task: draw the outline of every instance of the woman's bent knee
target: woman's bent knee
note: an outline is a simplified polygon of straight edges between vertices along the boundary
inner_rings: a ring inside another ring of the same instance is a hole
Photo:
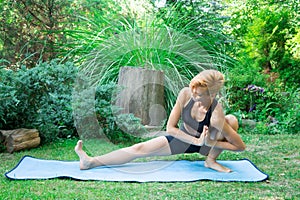
[[[239,127],[237,118],[233,115],[231,114],[227,115],[226,114],[225,118],[228,124],[235,130],[237,130]]]

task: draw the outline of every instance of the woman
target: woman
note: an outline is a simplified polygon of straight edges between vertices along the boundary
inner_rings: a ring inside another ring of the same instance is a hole
[[[78,141],[75,150],[80,160],[80,169],[88,169],[99,166],[106,165],[117,165],[129,162],[137,158],[153,156],[165,156],[184,153],[199,153],[206,156],[205,167],[207,167],[222,172],[230,172],[231,170],[217,163],[216,159],[223,150],[242,151],[245,149],[245,144],[237,133],[238,125],[237,119],[232,115],[225,115],[221,106],[216,100],[215,97],[220,90],[224,83],[224,78],[223,74],[215,70],[204,70],[191,80],[189,87],[183,88],[178,95],[175,105],[170,114],[167,124],[167,130],[168,136],[162,136],[125,148],[120,149],[101,156],[94,157],[90,157],[82,150],[82,140]],[[177,125],[180,119],[182,119],[182,123],[179,129]]]

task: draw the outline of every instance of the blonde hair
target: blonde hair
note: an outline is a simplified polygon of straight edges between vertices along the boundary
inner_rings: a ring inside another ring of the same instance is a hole
[[[224,84],[224,75],[220,72],[216,70],[204,70],[194,77],[190,82],[190,88],[201,87],[207,87],[210,94],[217,94],[223,86]]]

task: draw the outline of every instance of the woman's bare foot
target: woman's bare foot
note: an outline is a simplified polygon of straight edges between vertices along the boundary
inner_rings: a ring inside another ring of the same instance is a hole
[[[92,158],[89,157],[86,153],[87,152],[84,152],[82,148],[83,144],[82,140],[79,140],[77,143],[77,144],[74,149],[76,153],[79,157],[80,161],[80,166],[79,166],[81,170],[89,169],[92,168]]]
[[[216,160],[208,157],[207,158],[205,161],[205,167],[213,169],[220,172],[224,172],[227,173],[232,172],[232,170],[216,162]]]

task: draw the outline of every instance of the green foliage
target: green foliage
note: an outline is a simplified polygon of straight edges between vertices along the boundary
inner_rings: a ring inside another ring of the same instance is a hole
[[[268,118],[261,119],[262,122],[264,122],[268,129],[268,133],[274,134],[279,133],[290,133],[294,134],[300,132],[300,126],[299,119],[300,115],[299,111],[300,107],[300,100],[299,96],[300,92],[299,90],[279,90],[280,91],[271,90],[266,94],[269,99],[268,102],[262,110],[263,113],[269,113]]]
[[[0,70],[0,88],[2,92],[0,94],[0,129],[33,128],[38,128],[43,144],[60,138],[68,138],[74,136],[78,136],[74,124],[73,116],[74,106],[72,105],[73,99],[72,95],[75,81],[77,74],[77,68],[71,63],[60,64],[56,59],[48,63],[42,63],[31,69],[23,68],[17,71],[8,70],[4,68]],[[115,94],[118,90],[117,86],[113,83],[102,85],[97,86],[92,101],[81,101],[82,105],[89,107],[94,106],[97,122],[109,140],[115,142],[137,140],[134,136],[126,133],[136,134],[145,132],[140,122],[140,119],[135,117],[131,114],[120,114],[120,108],[114,106]],[[90,133],[92,137],[98,136]],[[91,103],[89,105],[84,103]]]
[[[59,137],[65,138],[74,134],[71,103],[71,93],[76,73],[76,69],[72,63],[60,64],[55,60],[54,60],[49,63],[42,63],[31,69],[27,69],[24,67],[16,72],[9,70],[1,69],[1,91],[5,91],[0,94],[0,111],[1,115],[0,124],[0,129],[14,129],[23,127],[32,128],[36,128],[40,131],[41,137],[43,142],[51,141]]]
[[[228,37],[224,33],[227,28],[223,24],[229,20],[228,16],[223,15],[223,11],[226,9],[224,2],[218,0],[216,1],[211,1],[207,0],[201,1],[194,1],[183,0],[179,1],[173,1],[167,2],[167,6],[159,9],[156,15],[168,26],[174,29],[183,31],[183,33],[188,35],[191,37],[196,39],[205,49],[211,53],[221,52],[220,49],[224,49],[225,45],[228,44]],[[222,54],[218,56],[226,56]]]
[[[300,28],[298,28],[296,32],[297,32],[297,34],[293,36],[292,37],[292,38],[287,41],[288,50],[289,50],[292,55],[294,59],[300,60]]]
[[[146,130],[142,125],[140,119],[136,117],[132,114],[122,114],[122,109],[115,105],[116,95],[121,89],[115,83],[111,82],[103,85],[99,85],[96,87],[95,100],[95,110],[98,122],[103,132],[110,141],[114,143],[121,143],[126,142],[139,141],[137,136],[141,136]]]
[[[238,61],[237,65],[229,69],[227,86],[229,105],[228,111],[231,112],[241,113],[242,117],[253,119],[259,122],[255,130],[259,132],[271,134],[288,132],[292,133],[299,132],[299,125],[296,119],[299,117],[295,109],[299,109],[299,84],[300,80],[299,67],[300,61],[297,57],[297,29],[295,29],[298,23],[296,19],[300,17],[297,11],[297,1],[271,1],[247,0],[246,2],[230,1],[235,4],[229,14],[232,17],[229,22],[230,29],[229,33],[236,40],[232,49],[232,54]],[[251,85],[265,89],[263,93],[252,92],[246,89]]]
[[[229,104],[227,112],[232,112],[241,111],[244,113],[249,111],[253,104],[257,103],[257,100],[262,101],[256,96],[251,93],[247,94],[245,89],[250,85],[255,85],[259,87],[265,88],[266,86],[265,82],[267,78],[267,76],[259,72],[259,69],[250,66],[250,59],[248,64],[244,66],[237,65],[236,67],[230,69],[230,72],[227,74],[226,91],[228,103]]]
[[[239,113],[240,117],[245,118],[252,119],[259,122],[255,130],[261,133],[275,134],[280,133],[298,133],[300,125],[298,120],[299,116],[298,112],[300,103],[299,98],[299,89],[295,90],[277,86],[274,84],[268,84],[266,80],[267,76],[254,71],[247,71],[240,73],[236,72],[233,70],[229,78],[227,85],[227,94],[229,105],[227,112],[230,113]]]
[[[239,113],[238,115],[242,118],[252,119],[258,122],[258,127],[254,131],[271,134],[280,133],[299,133],[299,121],[297,120],[299,116],[298,112],[300,103],[299,98],[299,89],[287,88],[277,82],[268,82],[269,77],[268,75],[259,73],[258,69],[247,67],[237,67],[230,70],[227,79],[226,87],[228,104],[227,113]]]
[[[74,2],[74,8],[72,15],[75,19],[72,23],[73,27],[67,27],[62,31],[68,38],[67,42],[63,41],[59,41],[54,45],[60,50],[59,55],[67,59],[72,59],[76,62],[80,63],[85,60],[86,55],[99,46],[99,45],[120,33],[122,33],[126,31],[137,24],[144,24],[144,19],[149,17],[148,14],[153,11],[153,6],[148,0],[139,0],[138,2],[126,1],[112,1],[86,0],[84,1],[80,1]]]
[[[188,85],[189,81],[194,75],[207,68],[215,68],[226,69],[228,65],[233,61],[223,53],[226,38],[222,33],[222,22],[227,19],[220,15],[221,5],[206,2],[190,4],[185,2],[177,2],[165,8],[155,9],[151,6],[142,13],[138,15],[130,10],[124,14],[120,15],[120,11],[117,6],[111,10],[110,15],[111,20],[108,20],[106,14],[102,15],[100,14],[110,8],[109,5],[103,5],[101,10],[93,12],[94,16],[102,16],[100,17],[93,17],[89,27],[86,31],[79,30],[72,33],[71,37],[75,36],[79,45],[73,45],[73,53],[75,57],[79,57],[80,68],[82,73],[91,78],[94,83],[105,84],[112,81],[116,82],[120,68],[124,66],[139,67],[161,70],[165,72],[166,99],[165,97],[167,113],[169,113],[174,104],[177,95],[182,88]],[[81,20],[82,27],[86,26],[90,21]],[[84,49],[86,54],[82,54],[81,49]]]
[[[57,48],[56,43],[65,43],[67,39],[65,35],[60,31],[73,25],[70,22],[74,19],[72,16],[74,5],[73,1],[41,0],[22,0],[16,1],[12,0],[0,1],[0,20],[1,24],[0,35],[0,57],[10,61],[10,68],[19,68],[23,65],[29,68],[35,67],[37,61],[44,62],[55,58],[60,48]]]
[[[250,57],[256,60],[256,64],[266,69],[273,69],[277,67],[279,62],[280,64],[280,59],[282,59],[284,51],[285,35],[284,29],[285,30],[288,18],[288,11],[284,10],[280,12],[274,12],[274,10],[279,8],[273,7],[269,7],[265,9],[262,9],[255,17],[252,22],[248,27],[249,32],[245,36],[245,41],[246,53],[248,53]]]
[[[232,28],[229,32],[237,41],[235,44],[236,46],[234,55],[242,65],[247,65],[250,59],[251,63],[250,67],[254,67],[260,69],[260,73],[265,73],[269,74],[273,73],[277,73],[282,83],[289,87],[298,87],[299,79],[300,76],[298,68],[300,61],[295,55],[297,54],[297,30],[294,28],[298,26],[299,13],[297,11],[297,0],[293,1],[269,1],[247,0],[246,3],[239,3],[236,1],[231,1],[237,4],[233,8],[231,14],[232,18],[230,19],[229,24]],[[293,77],[291,78],[292,73]]]
[[[8,68],[17,70],[16,72],[5,69],[0,69],[0,128],[37,127],[43,130],[45,141],[58,137],[67,137],[76,133],[72,121],[72,84],[75,80],[76,69],[73,64],[62,65],[56,62],[42,63],[58,57],[65,61],[69,59],[80,66],[80,71],[93,80],[95,91],[91,91],[95,97],[92,102],[82,101],[87,108],[95,102],[96,119],[109,139],[126,137],[123,133],[127,131],[131,132],[140,131],[139,119],[119,113],[120,109],[112,106],[113,96],[111,83],[117,81],[119,69],[123,66],[143,67],[165,71],[166,79],[166,108],[168,114],[173,106],[176,96],[181,88],[187,85],[191,77],[205,68],[217,68],[227,75],[226,91],[227,105],[226,112],[239,113],[244,118],[250,118],[261,122],[258,127],[263,133],[297,132],[299,116],[296,111],[299,107],[299,67],[300,63],[299,0],[282,1],[272,0],[252,0],[240,1],[236,0],[216,1],[167,1],[166,7],[156,8],[154,4],[146,0],[138,1],[105,1],[95,0],[73,1],[57,1],[26,0],[14,1],[0,1],[0,20],[3,27],[0,31],[0,63]],[[250,84],[264,89],[263,93],[250,92],[246,89]],[[95,130],[91,134],[97,135]]]

